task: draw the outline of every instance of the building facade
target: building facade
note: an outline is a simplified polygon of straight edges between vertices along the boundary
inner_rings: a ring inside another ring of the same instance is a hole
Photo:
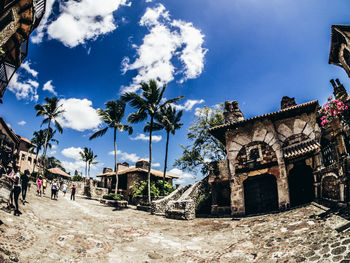
[[[146,160],[140,160],[135,163],[135,167],[129,167],[129,164],[127,163],[118,164],[118,180],[119,178],[118,187],[118,191],[124,195],[124,197],[131,201],[132,197],[132,187],[136,181],[137,182],[146,181],[148,172],[149,162]],[[105,168],[104,173],[96,176],[101,178],[101,182],[100,186],[104,188],[108,188],[110,192],[115,192],[116,180],[115,172],[110,168]],[[151,169],[151,182],[154,182],[158,180],[162,180],[163,176],[163,172],[157,170]],[[165,179],[168,183],[172,184],[174,179],[178,178],[178,176],[167,173]]]
[[[213,199],[212,204],[212,213],[218,213],[229,210],[232,215],[242,215],[281,210],[306,203],[316,199],[329,199],[336,202],[346,202],[347,176],[344,167],[346,151],[344,126],[340,125],[335,133],[333,129],[334,123],[323,129],[319,124],[319,105],[317,101],[312,101],[298,105],[293,98],[284,97],[281,102],[281,110],[248,119],[244,119],[237,102],[225,102],[225,124],[211,128],[210,133],[226,145],[227,161],[212,164],[209,178],[209,182],[212,186]],[[327,161],[330,157],[328,153],[336,149],[343,158],[333,157],[332,161]],[[327,143],[331,136],[333,144]]]
[[[22,62],[27,55],[28,49],[28,40],[31,33],[39,24],[45,12],[46,0],[2,0],[0,3],[0,99],[1,101],[8,84],[16,70],[19,68]]]

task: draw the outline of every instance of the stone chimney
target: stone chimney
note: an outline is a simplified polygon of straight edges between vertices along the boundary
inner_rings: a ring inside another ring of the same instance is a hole
[[[295,101],[295,100],[294,96],[293,98],[287,97],[289,96],[284,96],[281,101],[281,110],[294,106],[296,106],[297,105]]]
[[[225,104],[224,119],[225,123],[234,123],[245,120],[244,119],[244,116],[240,109],[239,110],[239,105],[237,101],[226,101]]]
[[[104,167],[106,168],[103,168],[103,173],[106,173],[113,172],[113,169],[108,167]]]
[[[148,161],[144,159],[140,159],[142,160],[138,160],[135,165],[136,168],[140,168],[143,169],[148,170],[149,166],[149,161]]]
[[[340,83],[339,79],[336,79],[334,82],[334,79],[331,79],[330,81],[333,87],[333,93],[336,99],[338,100],[342,100],[346,99],[348,94],[346,90],[343,85],[343,84]]]
[[[116,164],[118,165],[118,171],[122,171],[129,168],[129,163],[125,162],[121,163]]]

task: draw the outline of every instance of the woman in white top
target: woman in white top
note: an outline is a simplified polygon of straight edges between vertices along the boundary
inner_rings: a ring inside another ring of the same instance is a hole
[[[14,213],[15,217],[17,215],[23,214],[19,211],[18,200],[19,196],[21,192],[21,183],[20,174],[17,167],[14,168],[15,174],[13,178],[14,186],[14,195],[15,209]]]

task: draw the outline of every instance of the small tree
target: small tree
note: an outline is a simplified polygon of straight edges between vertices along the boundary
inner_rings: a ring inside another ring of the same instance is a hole
[[[84,147],[83,151],[80,151],[79,153],[81,157],[82,161],[86,162],[85,163],[85,177],[87,177],[88,169],[89,156],[89,151],[91,151],[91,149],[89,149],[86,147]]]
[[[208,132],[210,128],[224,123],[223,109],[223,105],[220,105],[213,108],[205,107],[197,110],[195,119],[193,125],[189,129],[187,136],[187,138],[193,142],[192,145],[186,146],[181,145],[183,152],[182,156],[175,161],[175,165],[181,169],[196,173],[198,168],[204,175],[208,173],[209,169],[209,162],[223,160],[226,158],[226,153],[225,146]]]

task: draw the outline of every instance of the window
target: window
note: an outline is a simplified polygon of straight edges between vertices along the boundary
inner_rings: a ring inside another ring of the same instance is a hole
[[[32,158],[30,157],[28,157],[28,162],[32,163],[30,162],[32,162]]]
[[[25,156],[26,155],[22,154],[21,159],[23,162],[25,160]]]
[[[255,149],[251,149],[249,153],[249,160],[253,161],[257,161],[257,158],[258,160],[260,156],[259,153],[259,149],[257,148],[253,148]]]

